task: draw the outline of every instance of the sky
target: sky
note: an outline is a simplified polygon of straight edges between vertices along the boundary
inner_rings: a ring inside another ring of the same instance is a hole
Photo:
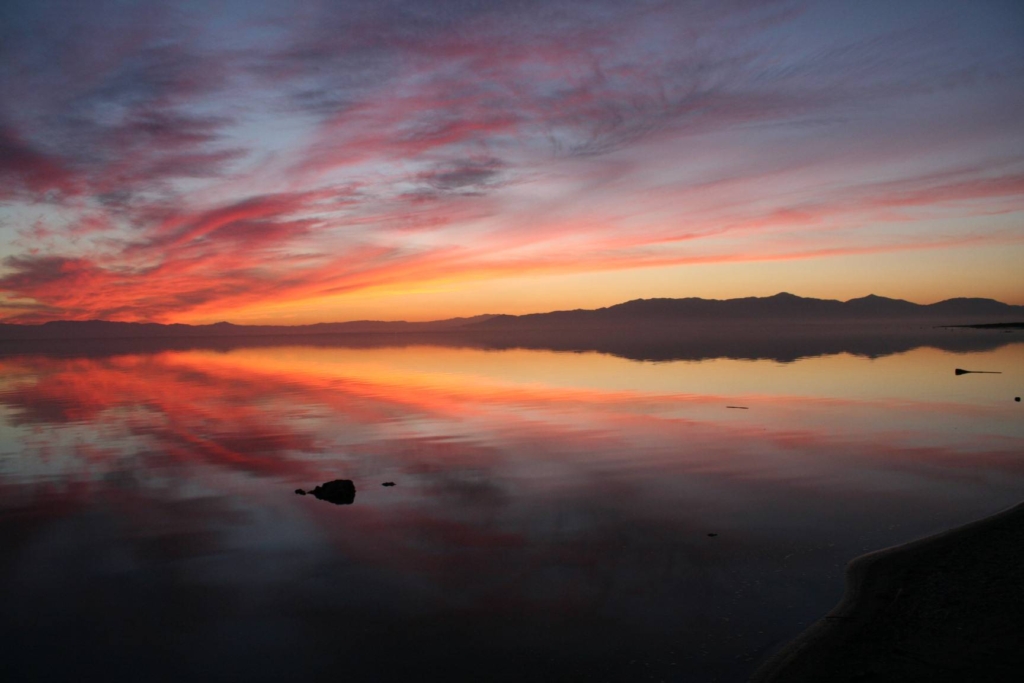
[[[1024,7],[1016,0],[811,2],[724,0],[685,2],[348,0],[183,2],[5,0],[0,6],[0,320],[31,324],[56,319],[295,324],[356,319],[411,320],[605,306],[636,298],[767,296],[781,291],[843,300],[872,293],[926,303],[958,296],[983,296],[1024,305]]]

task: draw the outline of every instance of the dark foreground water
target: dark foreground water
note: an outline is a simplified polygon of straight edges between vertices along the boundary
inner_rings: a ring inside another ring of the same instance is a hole
[[[73,346],[0,353],[0,680],[741,681],[769,654],[834,605],[843,591],[843,566],[854,556],[988,515],[1024,499],[1024,404],[1024,343],[964,354],[924,347],[874,359],[840,354],[782,363],[772,359],[642,362],[604,354],[411,346],[357,348],[292,345],[248,348],[79,352]],[[355,481],[354,504],[338,505],[293,493],[338,478]],[[955,376],[955,367],[1004,373]]]

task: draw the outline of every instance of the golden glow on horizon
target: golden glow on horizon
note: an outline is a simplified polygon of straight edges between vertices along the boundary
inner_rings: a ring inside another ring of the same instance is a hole
[[[1017,274],[1024,259],[1024,244],[997,247],[957,248],[779,261],[696,264],[578,273],[435,280],[423,284],[383,286],[328,297],[265,303],[199,316],[181,316],[173,321],[203,325],[224,320],[240,324],[275,324],[292,325],[353,320],[391,320],[424,321],[497,313],[520,314],[580,308],[600,308],[633,299],[697,297],[719,299],[772,295],[784,290],[805,297],[846,300],[872,294],[927,304],[955,297],[983,297],[1024,306],[1024,279]]]
[[[275,0],[225,11],[200,4],[152,32],[150,12],[142,11],[46,13],[47,31],[39,32],[34,12],[14,12],[8,59],[0,61],[0,82],[17,92],[0,130],[0,315],[7,323],[40,323],[58,319],[206,323],[300,324],[360,319],[421,321],[493,313],[525,313],[606,306],[637,298],[768,296],[785,290],[806,297],[849,299],[872,293],[924,303],[955,297],[985,297],[1024,305],[1024,160],[1017,94],[1024,53],[1009,4],[980,11],[965,2],[879,14],[876,7],[823,6],[794,11],[751,3],[711,3],[699,12],[701,45],[692,43],[695,16],[688,4],[560,3],[555,23],[514,2],[448,7],[436,23],[388,3],[365,16],[366,28],[342,40],[325,39],[320,28],[351,21],[342,3],[319,3],[298,14]]]

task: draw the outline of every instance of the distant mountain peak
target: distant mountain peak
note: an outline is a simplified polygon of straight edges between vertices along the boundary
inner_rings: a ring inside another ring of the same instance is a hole
[[[846,303],[853,303],[857,302],[868,303],[888,303],[895,302],[915,306],[920,304],[914,304],[906,300],[883,296],[872,293],[865,296],[856,298],[849,299]]]

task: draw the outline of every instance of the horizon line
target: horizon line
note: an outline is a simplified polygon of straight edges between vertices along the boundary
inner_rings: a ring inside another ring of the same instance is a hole
[[[487,313],[439,318],[419,321],[372,319],[366,318],[289,324],[285,323],[237,323],[226,320],[207,323],[160,322],[152,320],[115,320],[95,318],[80,319],[68,318],[55,318],[39,322],[11,322],[7,319],[0,319],[0,324],[21,327],[37,327],[53,323],[99,323],[193,327],[209,327],[219,325],[230,325],[236,327],[268,327],[291,328],[364,323],[424,325],[426,324],[499,317],[518,318],[530,316],[587,311],[600,311],[635,302],[658,301],[689,301],[724,302],[751,300],[767,300],[785,297],[811,301],[835,302],[842,304],[869,299],[905,303],[924,308],[952,301],[992,302],[1003,305],[1024,308],[1022,304],[1013,304],[988,297],[957,296],[925,304],[905,299],[889,297],[872,293],[844,300],[804,296],[785,291],[781,291],[771,295],[734,297],[723,299],[688,296],[676,297],[665,297],[635,298],[596,308],[567,308],[516,314],[500,313]]]

